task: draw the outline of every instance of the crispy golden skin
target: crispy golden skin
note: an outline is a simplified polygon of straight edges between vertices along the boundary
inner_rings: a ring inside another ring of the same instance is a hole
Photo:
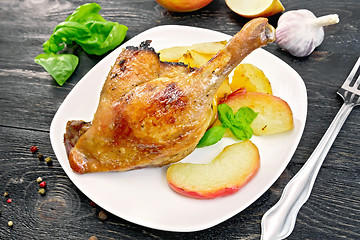
[[[101,92],[100,101],[91,126],[85,133],[81,135],[69,154],[70,165],[75,172],[82,173],[105,171],[125,171],[145,167],[163,166],[180,160],[192,152],[208,127],[211,116],[213,98],[218,88],[232,70],[252,51],[274,40],[273,28],[267,24],[267,19],[259,18],[251,21],[242,28],[216,56],[200,68],[193,70],[183,66],[160,62],[157,54],[147,46],[148,42],[139,48],[129,47],[120,54],[108,76]],[[65,133],[65,143],[67,138]]]

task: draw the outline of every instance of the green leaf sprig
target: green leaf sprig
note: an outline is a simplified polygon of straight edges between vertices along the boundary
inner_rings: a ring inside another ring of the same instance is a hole
[[[225,133],[226,129],[230,129],[231,132],[237,139],[242,140],[250,139],[253,135],[253,131],[250,126],[251,124],[258,114],[248,107],[241,107],[234,115],[232,108],[226,104],[221,104],[217,106],[218,114],[219,119],[222,125],[215,126],[207,130],[204,135],[201,139],[197,146],[198,148],[212,145],[216,143],[221,140]]]
[[[44,67],[47,72],[53,77],[60,86],[62,86],[70,76],[71,76],[79,62],[78,57],[72,54],[57,54],[58,52],[63,50],[66,45],[70,45],[74,42],[81,46],[85,52],[89,54],[102,55],[118,46],[125,38],[128,29],[127,27],[116,22],[107,21],[98,13],[101,9],[100,5],[93,3],[88,3],[78,7],[71,15],[67,17],[65,21],[58,24],[54,30],[48,41],[43,44],[43,48],[44,54],[40,54],[34,59],[36,63]]]

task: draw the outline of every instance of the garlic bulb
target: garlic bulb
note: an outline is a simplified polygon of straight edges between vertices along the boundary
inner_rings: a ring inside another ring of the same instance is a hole
[[[298,10],[289,11],[280,16],[276,30],[276,43],[283,49],[287,51],[294,56],[299,57],[303,57],[307,56],[311,54],[315,48],[321,44],[324,38],[324,33],[323,26],[334,24],[339,22],[338,14],[333,14],[324,16],[317,18],[310,10],[302,9]]]

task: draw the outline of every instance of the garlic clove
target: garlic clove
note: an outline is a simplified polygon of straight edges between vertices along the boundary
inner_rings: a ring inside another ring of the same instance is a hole
[[[276,30],[276,43],[283,49],[287,51],[294,56],[299,57],[304,57],[310,55],[314,50],[317,47],[321,44],[324,38],[324,33],[323,26],[334,24],[340,21],[337,14],[333,14],[317,18],[310,10],[302,9],[298,10],[289,11],[280,16]]]

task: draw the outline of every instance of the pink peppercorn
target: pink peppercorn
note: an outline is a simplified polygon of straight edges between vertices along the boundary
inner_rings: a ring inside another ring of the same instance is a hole
[[[9,198],[8,200],[7,198],[7,203],[11,203],[12,201],[13,200]]]
[[[33,154],[34,153],[37,151],[38,151],[38,147],[34,146],[31,146],[30,150]]]
[[[46,182],[44,181],[43,181],[39,183],[39,185],[42,189],[43,188],[46,186]]]

